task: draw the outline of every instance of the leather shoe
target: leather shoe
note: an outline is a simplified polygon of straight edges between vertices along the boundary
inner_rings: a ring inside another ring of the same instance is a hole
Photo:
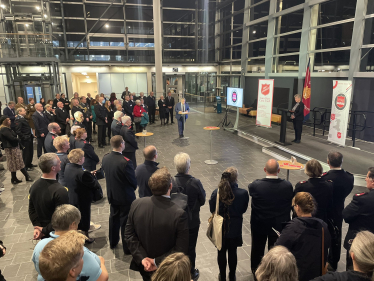
[[[90,142],[95,142],[95,141],[91,139]]]
[[[104,146],[102,145],[97,146],[100,148],[104,148]]]
[[[300,140],[296,140],[295,143],[300,143]]]
[[[13,184],[17,184],[22,182],[22,180],[14,179],[16,180],[11,180],[12,185]]]
[[[194,269],[191,273],[191,278],[193,281],[197,281],[199,278],[199,271],[198,269]]]
[[[26,171],[32,171],[35,170],[31,167],[28,167],[27,166]]]
[[[37,167],[38,165],[31,164],[30,168],[31,167]]]
[[[295,142],[297,140],[295,139],[290,142]]]
[[[34,180],[30,177],[29,177],[25,179],[27,180],[25,181],[29,181],[29,182]]]
[[[95,240],[95,238],[87,238],[85,241],[86,244],[92,244]]]

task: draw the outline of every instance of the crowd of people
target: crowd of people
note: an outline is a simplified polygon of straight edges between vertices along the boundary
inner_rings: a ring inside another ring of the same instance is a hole
[[[137,166],[136,153],[138,147],[134,131],[144,129],[143,117],[149,114],[149,122],[153,124],[156,102],[152,92],[146,99],[142,94],[131,104],[134,99],[126,87],[122,105],[113,94],[108,100],[102,96],[96,98],[75,96],[70,101],[57,95],[55,100],[43,106],[47,112],[51,105],[51,113],[45,113],[42,103],[25,105],[20,97],[17,104],[9,102],[0,121],[0,136],[13,184],[19,183],[15,172],[20,170],[28,181],[34,181],[29,192],[29,217],[34,229],[33,239],[40,240],[35,247],[32,259],[38,274],[38,280],[108,280],[109,276],[104,259],[83,246],[96,241],[88,234],[102,226],[91,223],[91,204],[104,198],[99,180],[105,178],[108,201],[110,205],[109,222],[109,247],[114,250],[122,239],[123,254],[132,256],[130,269],[139,271],[144,280],[162,281],[197,280],[200,274],[196,260],[196,247],[201,225],[200,209],[206,202],[206,192],[201,181],[190,174],[192,158],[186,153],[180,152],[173,157],[177,174],[172,176],[166,167],[158,167],[158,149],[152,145],[143,148],[144,162]],[[369,168],[366,178],[368,192],[354,195],[352,200],[346,207],[343,203],[354,187],[354,176],[342,168],[343,154],[335,151],[326,155],[330,170],[324,174],[321,164],[315,158],[305,164],[305,173],[308,179],[293,186],[289,181],[279,178],[280,169],[276,159],[268,160],[264,168],[264,178],[249,183],[248,190],[238,186],[238,168],[231,166],[222,172],[221,178],[209,199],[210,213],[217,213],[223,218],[222,233],[222,246],[217,252],[218,280],[235,280],[238,261],[237,249],[243,245],[243,216],[251,202],[251,269],[255,280],[263,281],[276,280],[292,281],[325,280],[374,280],[374,168]],[[161,124],[173,123],[174,101],[170,95],[165,99],[158,100]],[[346,272],[336,272],[341,255],[343,219],[349,226],[343,245],[346,250]],[[99,148],[109,143],[112,151],[100,159],[91,144],[96,124]],[[27,173],[33,169],[33,140],[36,136],[38,165],[43,175],[35,181]],[[176,106],[176,116],[187,109],[187,105],[183,102]],[[6,253],[6,247],[0,243],[0,257]],[[36,110],[30,115],[29,105]],[[265,256],[266,243],[269,250]],[[138,188],[139,198],[135,195]]]

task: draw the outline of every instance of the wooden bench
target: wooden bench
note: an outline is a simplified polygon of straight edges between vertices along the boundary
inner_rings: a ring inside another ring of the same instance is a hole
[[[272,122],[280,124],[281,122],[281,115],[277,114],[272,114],[271,122],[272,120]],[[255,117],[257,116],[257,110],[252,110],[250,111],[248,116]],[[242,114],[247,115],[247,108],[241,108],[240,107],[239,112]]]

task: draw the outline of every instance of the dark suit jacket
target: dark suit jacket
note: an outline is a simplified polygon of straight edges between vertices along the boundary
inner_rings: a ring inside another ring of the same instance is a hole
[[[182,252],[187,254],[189,240],[188,223],[187,216],[184,210],[171,201],[171,199],[161,196],[154,196],[137,199],[132,203],[125,230],[125,240],[136,264],[142,266],[141,262],[145,257],[154,258],[157,266],[159,266],[163,259],[174,252]]]
[[[102,160],[102,165],[103,169],[104,169],[107,187],[107,195],[109,203],[115,205],[130,205],[134,201],[136,197],[134,192],[137,187],[137,181],[135,177],[135,173],[132,162],[120,153],[112,151],[104,156]]]
[[[31,128],[28,122],[24,117],[20,117],[20,115],[19,114],[15,121],[15,126],[16,124],[15,130],[19,138],[23,141],[28,141],[33,139]]]
[[[298,106],[295,110],[294,115],[295,116],[294,120],[304,120],[304,106],[303,102],[300,101],[299,105]]]
[[[165,103],[167,107],[172,106],[173,108],[175,104],[174,100],[174,97],[171,97],[169,102],[169,96],[166,96],[165,101]]]
[[[156,107],[155,96],[153,96],[153,97],[149,95],[150,96],[147,96],[145,100],[145,104],[149,107]]]
[[[248,186],[250,196],[252,197],[251,208],[251,227],[268,235],[277,235],[273,232],[272,227],[279,231],[282,231],[282,223],[290,221],[291,217],[290,216],[292,204],[293,192],[293,188],[291,183],[282,179],[277,179],[263,178],[265,179],[256,180]]]
[[[123,138],[125,142],[125,147],[124,152],[134,152],[138,149],[138,145],[136,141],[134,132],[125,125],[121,127],[120,134]]]
[[[153,161],[145,160],[145,162],[137,167],[135,171],[137,181],[139,188],[139,196],[140,198],[145,197],[149,197],[153,195],[153,194],[148,184],[148,182],[150,178],[155,171],[159,169],[158,167],[157,167],[159,163]]]
[[[133,107],[131,105],[130,101],[128,102],[127,103],[124,99],[123,105],[123,109],[126,115],[130,116],[131,118],[133,111]]]
[[[57,150],[53,145],[53,140],[58,136],[56,135],[55,135],[50,132],[47,133],[44,143],[45,148],[47,153],[56,153],[57,151]]]
[[[37,111],[32,115],[32,119],[35,125],[36,137],[41,137],[41,134],[45,133],[44,134],[45,137],[48,133],[48,127],[49,121],[47,117],[43,112],[42,114],[43,116],[40,115],[38,111]]]
[[[96,166],[99,162],[100,160],[98,156],[95,152],[93,147],[88,141],[84,140],[75,140],[74,147],[82,149],[84,152],[84,154],[85,160],[83,164],[83,168],[89,171],[93,171],[96,170]]]
[[[66,124],[66,119],[69,118],[70,118],[69,112],[64,109],[57,108],[55,111],[56,113],[56,122],[61,126],[65,127],[67,123]]]
[[[105,121],[105,117],[107,117],[107,112],[108,112],[106,108],[102,105],[97,104],[94,106],[94,110],[96,115],[96,123],[98,126],[101,125],[106,125],[107,123]]]
[[[13,108],[12,110],[8,107],[9,106],[5,107],[3,111],[3,115],[7,115],[11,121],[11,127],[14,128],[15,126],[15,112]]]
[[[55,117],[56,117],[53,113],[53,112],[44,111],[45,114],[49,121],[49,123],[55,122]]]

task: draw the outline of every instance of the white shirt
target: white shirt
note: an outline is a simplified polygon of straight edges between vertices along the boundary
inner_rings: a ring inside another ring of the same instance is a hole
[[[277,179],[280,177],[276,176],[266,176],[266,178],[271,179]]]

